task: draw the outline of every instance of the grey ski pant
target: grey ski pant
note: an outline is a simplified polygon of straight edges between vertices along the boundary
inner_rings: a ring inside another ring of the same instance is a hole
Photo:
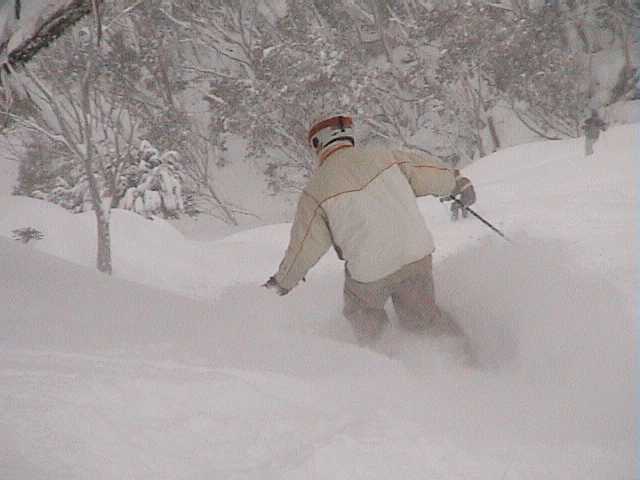
[[[384,307],[387,301],[391,299],[401,327],[414,332],[424,332],[433,324],[439,321],[441,314],[436,304],[432,271],[432,257],[429,255],[420,260],[405,266],[393,273],[377,281],[364,283],[353,280],[347,270],[344,287],[344,303],[343,314],[351,322],[356,338],[360,344],[367,344],[379,337],[385,328],[390,322]]]

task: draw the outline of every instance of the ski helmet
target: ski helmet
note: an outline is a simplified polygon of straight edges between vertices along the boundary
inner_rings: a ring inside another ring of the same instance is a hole
[[[353,131],[353,122],[351,116],[337,115],[315,123],[310,129],[308,135],[308,141],[311,147],[315,150],[317,154],[321,155],[331,146],[343,145],[349,143],[353,146],[355,143]]]

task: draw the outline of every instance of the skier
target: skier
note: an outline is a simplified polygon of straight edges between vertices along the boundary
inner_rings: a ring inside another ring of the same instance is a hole
[[[582,127],[585,133],[585,155],[588,156],[593,154],[593,145],[598,139],[601,131],[606,131],[607,125],[599,116],[597,110],[592,109],[590,117],[586,119]]]
[[[435,303],[432,263],[433,239],[417,206],[416,196],[457,194],[468,180],[426,154],[419,154],[384,148],[355,148],[352,118],[339,115],[320,121],[311,127],[307,139],[317,155],[319,165],[300,196],[287,250],[277,272],[264,285],[282,295],[288,294],[332,245],[345,264],[344,303],[343,313],[350,322],[357,340],[362,345],[369,344],[379,337],[390,322],[384,308],[386,301],[391,298],[401,326],[413,332],[423,332],[431,329],[447,331],[446,320]],[[476,197],[470,184],[462,193],[462,202],[469,206]]]

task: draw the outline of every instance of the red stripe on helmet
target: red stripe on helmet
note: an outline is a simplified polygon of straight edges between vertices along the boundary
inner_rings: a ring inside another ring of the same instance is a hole
[[[352,128],[352,118],[348,116],[335,116],[322,121],[315,124],[309,131],[308,138],[308,142],[311,142],[312,138],[320,131],[328,127],[339,127]]]

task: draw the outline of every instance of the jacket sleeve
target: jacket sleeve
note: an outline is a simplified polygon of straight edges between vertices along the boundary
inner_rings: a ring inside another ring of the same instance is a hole
[[[393,155],[396,161],[407,178],[416,196],[420,196],[433,195],[437,196],[450,195],[453,191],[456,185],[456,175],[454,170],[443,165],[443,164],[427,154],[420,153],[420,154],[407,152],[399,150],[394,150]]]
[[[319,260],[325,254],[332,244],[331,235],[323,209],[315,199],[303,192],[298,204],[294,221],[291,229],[290,242],[275,278],[279,285],[288,290],[292,289]]]

